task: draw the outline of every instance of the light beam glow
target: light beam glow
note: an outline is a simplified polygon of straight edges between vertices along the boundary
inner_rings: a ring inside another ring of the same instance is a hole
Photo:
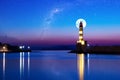
[[[84,19],[78,19],[76,22],[76,26],[79,30],[79,25],[81,21],[83,24],[83,28],[85,28],[87,23],[86,22]]]

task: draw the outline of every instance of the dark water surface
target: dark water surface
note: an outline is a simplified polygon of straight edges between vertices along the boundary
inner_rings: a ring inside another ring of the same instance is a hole
[[[86,54],[88,55],[81,54],[77,54],[67,53],[70,51],[32,51],[34,52],[22,53],[0,53],[0,80],[120,80],[120,55],[104,55]]]

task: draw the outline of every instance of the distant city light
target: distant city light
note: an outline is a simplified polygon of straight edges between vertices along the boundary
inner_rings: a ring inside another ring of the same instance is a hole
[[[28,46],[28,49],[30,49],[30,46]]]
[[[19,46],[19,49],[22,49],[22,46]]]
[[[6,49],[5,45],[4,47],[3,45],[3,49]]]
[[[25,46],[22,46],[22,48],[25,48]]]
[[[3,46],[3,47],[2,51],[7,52],[8,50],[6,46]]]
[[[90,45],[91,44],[87,44],[88,48]]]

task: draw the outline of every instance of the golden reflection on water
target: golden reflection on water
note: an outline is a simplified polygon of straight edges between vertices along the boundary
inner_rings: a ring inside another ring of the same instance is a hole
[[[82,80],[84,80],[84,53],[79,53],[81,54],[77,54],[77,63],[79,75],[79,79]]]

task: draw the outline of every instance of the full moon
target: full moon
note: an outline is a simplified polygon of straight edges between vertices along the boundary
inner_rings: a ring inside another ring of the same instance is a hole
[[[83,28],[87,27],[86,26],[86,21],[83,19],[78,19],[76,22],[76,26],[79,30],[79,25],[81,21],[83,24]]]

